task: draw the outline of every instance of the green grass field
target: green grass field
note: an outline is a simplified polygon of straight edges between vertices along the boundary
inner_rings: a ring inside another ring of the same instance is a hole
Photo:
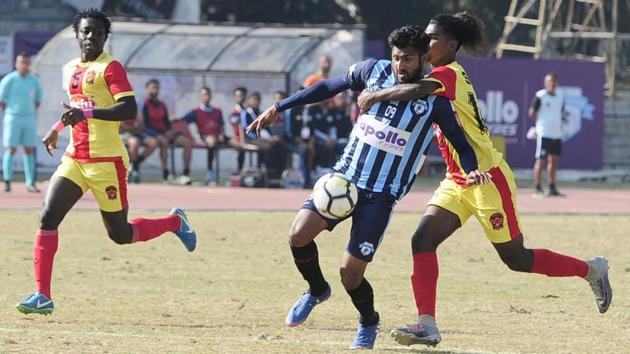
[[[168,235],[149,243],[120,247],[109,241],[96,211],[72,211],[60,229],[60,243],[53,275],[53,294],[57,311],[52,316],[22,315],[14,309],[15,303],[33,290],[31,254],[38,212],[4,212],[0,213],[4,232],[0,264],[0,353],[55,352],[97,353],[323,353],[346,352],[356,330],[357,315],[339,280],[337,268],[347,240],[349,221],[331,233],[323,233],[318,240],[322,268],[333,288],[332,299],[316,308],[304,325],[295,329],[284,328],[284,319],[288,309],[305,288],[305,283],[294,268],[286,238],[287,229],[293,217],[293,213],[215,212],[193,212],[189,214],[200,236],[197,250],[190,255],[174,236]],[[413,300],[409,280],[411,265],[409,238],[418,221],[419,215],[399,213],[394,217],[386,237],[367,275],[375,290],[376,306],[382,317],[382,329],[376,344],[376,352],[391,353],[595,353],[620,353],[629,351],[630,327],[630,218],[626,216],[524,216],[522,220],[528,246],[549,248],[582,257],[604,254],[610,261],[610,272],[615,294],[612,306],[606,315],[598,314],[588,284],[580,279],[555,279],[511,272],[504,267],[483,235],[476,221],[472,220],[439,249],[441,272],[438,293],[438,321],[444,341],[436,348],[398,346],[387,334],[392,328],[415,321]]]

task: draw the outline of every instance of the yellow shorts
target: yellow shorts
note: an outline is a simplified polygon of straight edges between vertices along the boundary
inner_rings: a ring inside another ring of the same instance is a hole
[[[519,219],[516,212],[516,184],[511,170],[504,160],[497,166],[488,171],[492,176],[492,181],[488,184],[477,186],[463,187],[449,179],[443,180],[428,204],[438,206],[456,214],[463,226],[470,216],[474,215],[481,224],[488,239],[493,243],[502,243],[507,242],[521,235]]]
[[[108,161],[98,162],[78,162],[72,158],[67,156],[63,156],[59,165],[51,178],[58,177],[63,177],[69,179],[80,187],[84,194],[90,188],[99,206],[99,209],[108,212],[113,212],[120,211],[128,207],[127,194],[127,165],[122,157]]]

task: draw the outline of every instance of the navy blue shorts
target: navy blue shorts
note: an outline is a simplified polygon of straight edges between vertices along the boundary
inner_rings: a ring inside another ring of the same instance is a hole
[[[301,209],[307,209],[318,213],[328,224],[327,230],[332,231],[336,225],[348,218],[352,216],[352,225],[347,250],[351,255],[367,262],[371,262],[388,226],[393,211],[393,207],[396,203],[396,199],[388,193],[374,192],[358,189],[358,201],[351,215],[344,219],[329,219],[320,214],[317,210],[310,195],[304,203]]]

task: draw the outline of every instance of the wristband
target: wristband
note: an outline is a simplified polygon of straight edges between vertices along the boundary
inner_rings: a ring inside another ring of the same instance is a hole
[[[83,114],[86,119],[94,117],[93,116],[93,109],[82,109]]]
[[[58,121],[52,126],[52,130],[53,129],[59,133],[60,132],[64,129],[64,125],[61,120],[59,121]]]

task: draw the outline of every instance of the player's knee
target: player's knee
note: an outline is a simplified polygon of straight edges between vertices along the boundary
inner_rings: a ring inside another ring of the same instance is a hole
[[[439,246],[439,242],[433,239],[430,231],[421,223],[417,229],[412,236],[411,241],[412,250],[414,254],[418,253],[431,252],[435,252],[438,246]]]
[[[501,253],[500,257],[503,262],[510,270],[520,272],[530,272],[532,268],[533,264],[533,256],[532,251],[524,248],[518,252]]]
[[[107,233],[108,233],[108,237],[115,243],[119,245],[130,244],[132,240],[132,236],[131,232],[125,232],[121,230],[108,230]]]
[[[57,228],[61,220],[61,216],[56,214],[56,212],[45,204],[40,213],[40,229],[49,230],[53,230]]]
[[[304,247],[314,239],[310,234],[307,229],[302,226],[298,225],[292,225],[289,231],[289,242],[292,247]]]
[[[361,284],[363,277],[363,273],[359,271],[345,265],[340,266],[340,275],[341,281],[345,289],[350,290],[357,288]]]

